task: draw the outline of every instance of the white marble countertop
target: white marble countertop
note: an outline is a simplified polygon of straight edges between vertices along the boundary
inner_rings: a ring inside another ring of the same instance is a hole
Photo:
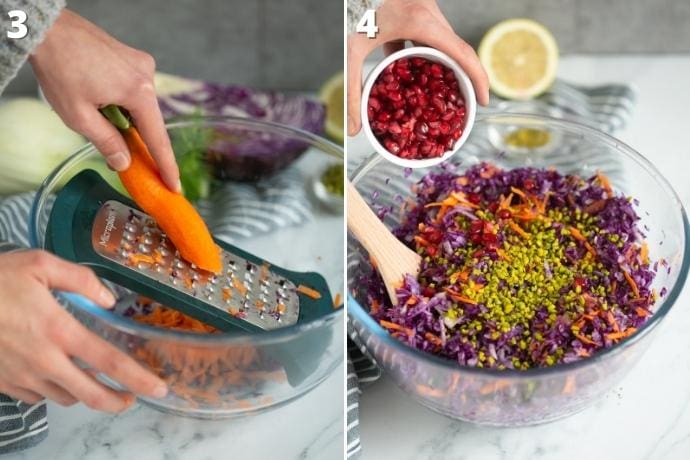
[[[341,459],[343,454],[343,409],[341,403],[344,385],[342,365],[328,379],[302,398],[281,408],[252,417],[214,421],[197,420],[164,414],[144,406],[139,405],[122,414],[110,415],[97,412],[80,405],[67,408],[48,402],[49,437],[37,446],[21,453],[2,457],[25,460],[41,459],[62,460],[101,460],[124,459],[151,460],[202,459],[211,460],[232,458],[265,460],[282,459]]]
[[[670,460],[690,458],[690,316],[690,290],[685,289],[645,355],[623,381],[602,400],[584,411],[564,420],[540,426],[515,429],[484,428],[454,421],[436,414],[408,399],[391,381],[384,378],[364,390],[360,406],[360,426],[364,459],[479,459],[483,460],[582,459]],[[651,160],[678,192],[686,207],[690,206],[690,93],[690,56],[615,56],[597,57],[575,56],[562,59],[559,76],[574,83],[591,84],[618,82],[632,83],[638,91],[637,106],[630,124],[616,135]],[[361,135],[349,144],[349,155],[370,153]]]

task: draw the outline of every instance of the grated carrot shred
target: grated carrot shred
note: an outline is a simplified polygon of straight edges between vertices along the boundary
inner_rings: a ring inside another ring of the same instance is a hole
[[[411,337],[414,336],[414,332],[412,329],[402,326],[401,325],[384,320],[380,320],[379,322],[381,326],[385,328],[390,330],[403,332],[409,336]]]
[[[444,288],[444,291],[448,293],[454,300],[466,303],[472,305],[477,305],[477,302],[472,299],[471,299],[453,291],[449,288]]]
[[[320,299],[322,296],[319,292],[307,286],[300,284],[297,288],[297,292],[298,292],[305,295],[310,298],[316,300]]]
[[[649,251],[648,246],[646,240],[642,245],[640,251],[640,257],[643,264],[646,265],[649,263]]]
[[[624,331],[622,331],[606,334],[605,337],[610,340],[621,340],[619,339],[625,338],[633,334],[637,329],[633,327],[630,327]]]
[[[523,230],[518,224],[511,220],[510,221],[509,219],[508,224],[511,229],[522,237],[525,238],[529,238],[530,234]]]
[[[623,270],[623,274],[630,287],[634,294],[635,298],[639,298],[640,292],[639,294],[639,289],[633,278],[631,276],[627,271]]]

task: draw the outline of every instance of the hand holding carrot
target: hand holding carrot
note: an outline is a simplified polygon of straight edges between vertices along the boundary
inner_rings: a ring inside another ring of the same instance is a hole
[[[32,404],[45,397],[63,405],[70,405],[80,401],[94,409],[111,412],[121,412],[133,403],[135,397],[131,393],[114,391],[97,381],[90,372],[80,369],[71,359],[76,358],[124,385],[134,393],[155,397],[163,397],[167,390],[164,382],[143,368],[128,356],[84,327],[54,300],[50,290],[58,289],[81,294],[105,308],[111,308],[115,300],[90,269],[64,261],[43,251],[24,251],[0,255],[0,321],[4,326],[0,339],[0,392]]]
[[[47,33],[43,42],[34,51],[29,60],[47,100],[68,126],[87,137],[105,157],[111,168],[119,172],[127,169],[131,160],[130,153],[124,140],[117,130],[97,110],[107,104],[116,104],[127,109],[135,121],[157,165],[160,174],[166,185],[175,192],[180,191],[179,172],[156,97],[154,86],[155,61],[150,55],[129,47],[118,41],[90,22],[65,9]]]
[[[361,127],[360,106],[362,87],[362,68],[364,60],[373,50],[382,45],[386,56],[403,48],[406,40],[422,45],[433,47],[444,52],[460,64],[472,81],[479,103],[483,105],[489,104],[489,85],[488,78],[474,50],[455,33],[439,8],[435,0],[387,0],[377,11],[377,23],[380,31],[375,39],[369,39],[365,34],[353,33],[348,36],[348,106],[348,134],[352,136],[358,133]]]

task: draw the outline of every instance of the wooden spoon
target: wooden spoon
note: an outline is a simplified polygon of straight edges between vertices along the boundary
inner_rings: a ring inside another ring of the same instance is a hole
[[[398,240],[385,226],[369,207],[352,183],[348,181],[347,196],[347,226],[354,236],[368,252],[376,264],[378,270],[381,275],[393,305],[397,304],[396,290],[402,283],[404,275],[409,274],[415,276],[419,273],[421,262],[421,257]]]

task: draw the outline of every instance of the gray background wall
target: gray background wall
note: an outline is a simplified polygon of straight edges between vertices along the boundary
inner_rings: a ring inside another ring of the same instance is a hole
[[[439,0],[440,6],[458,33],[476,45],[483,34],[490,26],[503,19],[514,17],[528,17],[542,22],[554,33],[562,53],[669,53],[690,52],[690,0]]]
[[[209,80],[285,90],[317,89],[327,77],[343,66],[343,0],[68,0],[68,6],[129,44],[146,50],[155,56],[160,70]],[[439,0],[442,9],[459,34],[476,45],[487,28],[502,19],[512,17],[530,17],[543,22],[554,32],[562,53],[663,53],[690,52],[690,0]],[[35,92],[35,83],[28,69],[24,69],[8,91]]]
[[[255,87],[285,90],[316,90],[332,74],[343,68],[343,0],[67,0],[68,7],[95,23],[119,39],[134,47],[143,49],[155,56],[159,70],[180,75],[221,82],[244,84]],[[35,82],[29,69],[25,68],[7,90],[14,93],[35,93]]]

